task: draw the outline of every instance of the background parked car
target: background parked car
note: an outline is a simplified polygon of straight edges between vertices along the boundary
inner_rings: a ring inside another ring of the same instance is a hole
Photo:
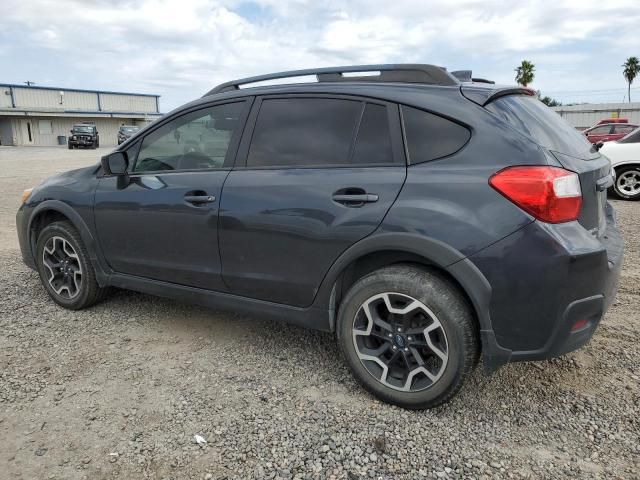
[[[130,125],[122,125],[119,129],[117,136],[118,141],[118,145],[122,144],[122,143],[130,138],[140,130],[140,126]]]
[[[638,127],[638,125],[623,123],[607,123],[609,124],[599,125],[585,130],[584,133],[589,141],[594,144],[600,142],[606,142],[618,140],[631,132]]]
[[[621,198],[631,200],[636,200],[640,199],[640,128],[636,128],[634,131],[618,141],[610,142],[607,143],[599,150],[610,159],[615,170],[616,174],[616,179],[612,188],[614,193]]]
[[[99,147],[99,137],[96,125],[93,123],[81,123],[73,125],[68,143],[68,149],[72,149],[78,147],[88,147],[95,149]]]

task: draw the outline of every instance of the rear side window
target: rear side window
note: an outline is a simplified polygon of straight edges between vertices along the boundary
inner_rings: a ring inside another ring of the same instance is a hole
[[[623,138],[618,141],[618,143],[636,143],[640,142],[640,128],[638,128]]]
[[[589,141],[558,114],[534,97],[522,95],[507,95],[499,98],[487,105],[487,109],[497,115],[523,134],[527,135],[540,145],[552,150],[579,158],[591,158],[597,155]],[[603,128],[608,132],[611,127],[607,126]]]
[[[247,167],[262,167],[273,166],[286,167],[343,165],[348,163],[353,138],[362,108],[362,102],[327,98],[288,98],[286,99],[267,99],[262,102],[253,134],[247,160]]]
[[[616,125],[614,131],[614,133],[619,134],[623,134],[625,135],[633,131],[635,127],[631,125]]]
[[[461,149],[467,142],[471,135],[468,129],[456,123],[438,116],[412,107],[402,106],[402,115],[410,164],[421,163],[450,155]]]

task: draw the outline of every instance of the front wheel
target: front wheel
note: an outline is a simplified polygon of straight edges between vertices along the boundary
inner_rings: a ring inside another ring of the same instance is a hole
[[[616,178],[613,189],[615,194],[621,199],[630,200],[636,200],[640,199],[640,167],[636,166],[626,166],[616,170]]]
[[[338,343],[350,369],[358,381],[371,393],[382,400],[405,408],[418,409],[434,407],[447,401],[456,394],[476,364],[479,354],[478,334],[470,307],[460,292],[445,278],[437,273],[406,265],[397,265],[383,268],[368,275],[356,282],[348,292],[340,307],[337,328]]]
[[[40,234],[37,241],[36,260],[38,271],[43,285],[52,299],[61,306],[69,309],[76,310],[88,307],[102,299],[107,291],[97,284],[95,272],[89,258],[88,252],[77,230],[67,221],[53,223],[45,227]]]

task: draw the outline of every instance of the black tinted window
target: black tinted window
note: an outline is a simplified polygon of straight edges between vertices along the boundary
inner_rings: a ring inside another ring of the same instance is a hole
[[[138,159],[133,170],[137,172],[169,170],[184,170],[222,168],[226,157],[231,138],[238,125],[244,102],[216,106],[183,115],[164,125],[151,133],[144,138],[138,155]]]
[[[336,165],[343,165],[348,163],[352,141],[362,106],[362,102],[324,98],[290,98],[288,99],[267,99],[262,102],[253,134],[247,160],[247,167],[281,166],[286,167]]]
[[[497,99],[490,103],[486,108],[505,120],[517,130],[529,136],[543,147],[580,158],[591,158],[595,152],[584,134],[580,133],[558,114],[534,97],[522,95],[508,95]]]
[[[403,106],[402,112],[410,163],[415,164],[443,157],[454,153],[464,146],[471,136],[468,129],[456,123],[435,115],[414,108]]]
[[[358,131],[353,158],[351,163],[356,164],[387,164],[393,162],[393,157],[387,110],[384,106],[371,104],[367,104],[362,117]]]

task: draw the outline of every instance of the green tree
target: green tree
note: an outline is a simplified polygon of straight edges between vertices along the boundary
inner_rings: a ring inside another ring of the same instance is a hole
[[[542,96],[542,94],[540,90],[539,89],[536,93],[540,101],[550,107],[562,106],[561,102],[548,96]]]
[[[516,73],[515,80],[519,85],[526,87],[533,81],[535,74],[535,65],[527,60],[523,60],[521,64],[515,70]]]
[[[626,80],[628,84],[628,101],[631,102],[630,93],[631,85],[636,77],[640,72],[640,62],[638,58],[634,56],[628,58],[622,66],[623,68],[623,75]]]

